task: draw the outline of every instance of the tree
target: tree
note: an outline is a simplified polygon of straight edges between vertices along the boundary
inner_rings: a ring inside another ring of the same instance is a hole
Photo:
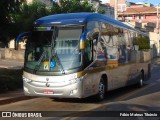
[[[66,13],[81,12],[92,12],[94,11],[92,7],[88,2],[87,0],[86,0],[82,2],[79,0],[60,0],[60,4],[54,2],[52,7],[51,10],[52,13]]]
[[[12,24],[13,20],[12,22],[12,17],[9,15],[14,13],[15,15],[18,11],[19,13],[19,8],[22,3],[26,1],[24,0],[0,0],[0,12],[1,10],[0,19],[0,41],[4,41],[2,42],[7,43],[9,39],[13,37],[13,35],[11,31],[10,31],[12,28],[13,27]]]
[[[146,36],[137,36],[139,37],[134,37],[133,43],[134,45],[138,45],[139,46],[139,50],[149,50],[150,49],[150,45],[149,38]]]
[[[0,19],[0,41],[2,41],[7,44],[7,43],[10,39],[14,38],[19,34],[22,32],[29,31],[32,27],[34,21],[39,18],[47,15],[54,14],[64,13],[83,12],[93,12],[92,6],[89,4],[87,0],[84,0],[84,2],[80,2],[80,0],[61,0],[60,4],[53,2],[53,6],[50,7],[50,8],[45,5],[44,3],[40,2],[40,0],[34,0],[32,4],[26,4],[25,0],[0,0],[0,12],[1,10]]]
[[[18,34],[25,31],[29,31],[32,27],[33,22],[37,19],[39,18],[50,14],[50,10],[45,6],[46,5],[40,2],[35,0],[34,2],[33,0],[33,3],[28,5],[26,4],[21,5],[19,13],[15,14],[12,15],[13,21],[14,19],[15,24],[14,24],[17,31],[16,30],[16,34]],[[21,27],[18,26],[20,25]]]

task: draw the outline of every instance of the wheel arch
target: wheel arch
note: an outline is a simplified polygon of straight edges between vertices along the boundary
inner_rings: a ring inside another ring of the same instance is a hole
[[[140,70],[140,76],[141,74],[144,81],[145,79],[145,72],[143,68]]]

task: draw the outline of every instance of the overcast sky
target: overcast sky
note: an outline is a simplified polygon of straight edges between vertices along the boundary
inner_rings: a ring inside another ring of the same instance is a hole
[[[136,2],[134,3],[140,2],[144,2],[151,3],[155,5],[158,5],[160,2],[160,0],[126,0],[129,2]],[[104,3],[105,3],[109,0],[100,0]]]

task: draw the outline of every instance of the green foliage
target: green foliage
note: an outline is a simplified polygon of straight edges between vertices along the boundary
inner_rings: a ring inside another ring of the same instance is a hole
[[[39,18],[47,15],[51,13],[49,11],[43,3],[36,1],[35,0],[32,4],[26,5],[28,4],[23,4],[20,8],[20,12],[16,14],[13,14],[12,17],[14,21],[14,23],[16,30],[17,34],[16,35],[20,33],[25,31],[29,31],[31,28],[34,21]]]
[[[13,20],[12,17],[9,15],[13,14],[17,14],[19,12],[19,8],[24,1],[25,3],[25,0],[0,0],[0,12],[1,10],[0,17],[0,41],[3,41],[6,45],[8,41],[8,40],[14,37],[14,30],[15,32],[14,25],[12,24]]]
[[[150,45],[149,38],[146,36],[137,36],[139,37],[135,37],[133,43],[135,44],[133,45],[138,45],[139,46],[139,50],[145,50],[150,49]]]
[[[105,10],[101,9],[100,10],[99,8],[98,13],[102,14],[105,14]]]
[[[7,44],[10,39],[14,38],[19,34],[26,31],[30,31],[30,30],[32,27],[34,21],[39,18],[45,16],[53,14],[65,13],[78,12],[93,12],[92,6],[90,5],[89,4],[87,0],[83,1],[85,2],[80,2],[80,0],[61,0],[60,4],[53,2],[53,6],[49,7],[48,7],[44,4],[38,1],[41,1],[39,0],[33,0],[33,3],[28,5],[29,4],[26,4],[25,0],[0,0],[0,12],[1,10],[0,19],[0,41],[1,41]]]
[[[89,4],[87,0],[83,1],[85,2],[80,2],[80,0],[61,0],[60,3],[61,4],[53,3],[52,9],[51,7],[51,12],[54,13],[67,13],[82,12],[93,12],[92,6]]]

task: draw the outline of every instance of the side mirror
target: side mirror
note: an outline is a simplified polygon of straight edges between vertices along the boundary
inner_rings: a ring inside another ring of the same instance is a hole
[[[15,42],[15,50],[18,50],[19,46],[19,43],[22,38],[29,35],[29,32],[24,32],[20,34],[16,37]]]
[[[83,50],[85,47],[85,41],[84,40],[80,40],[80,50]]]
[[[15,42],[15,50],[18,50],[19,46],[19,42]]]
[[[80,38],[80,48],[82,51],[85,47],[85,41],[91,39],[92,39],[92,32],[90,31],[86,31],[83,33],[82,34]]]

